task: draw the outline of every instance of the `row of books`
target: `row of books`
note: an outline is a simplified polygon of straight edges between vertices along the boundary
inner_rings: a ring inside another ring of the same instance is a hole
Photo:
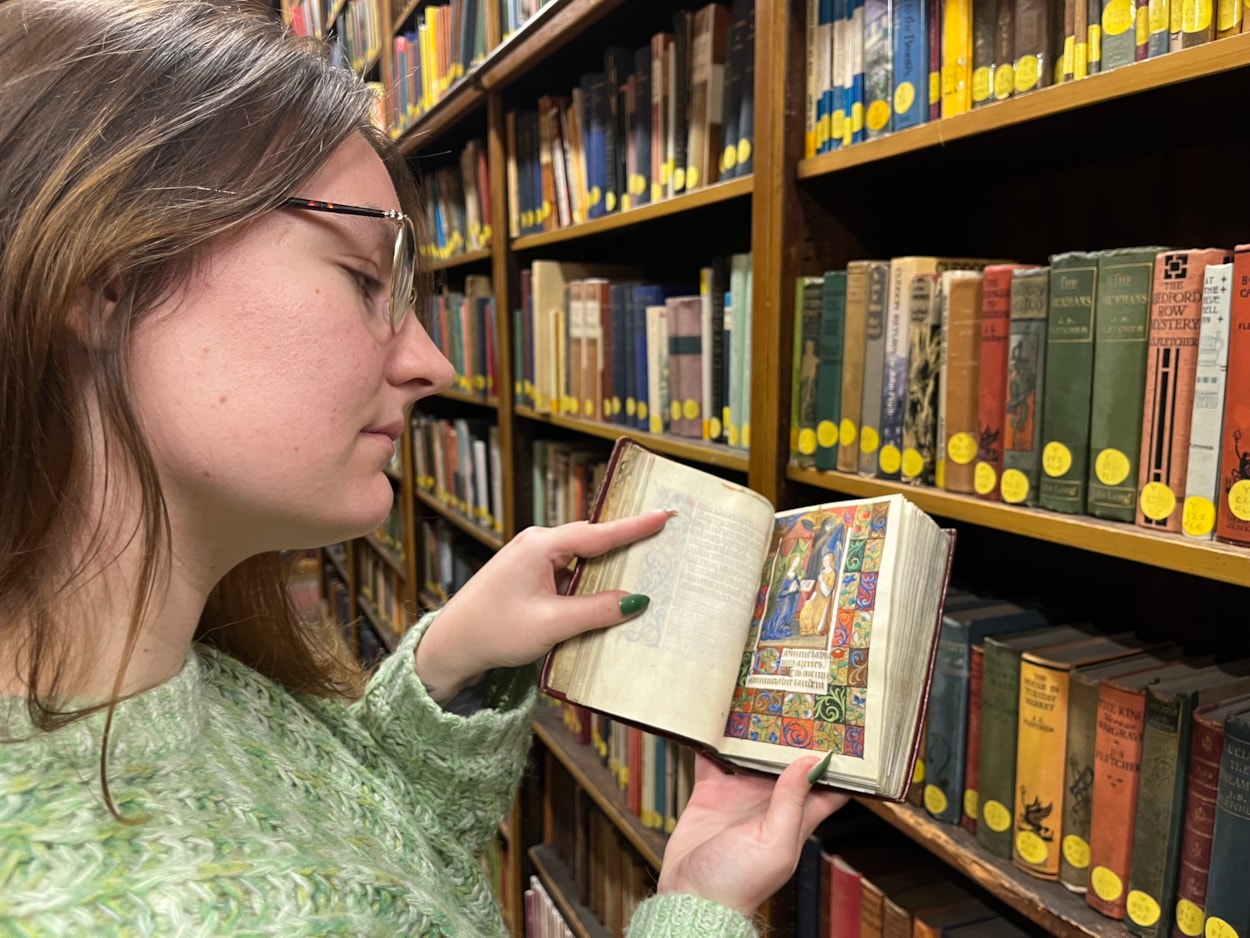
[[[1242,437],[1250,428],[1250,381],[1227,364],[1250,360],[1250,296],[1241,295],[1250,278],[1250,245],[1232,251],[1148,247],[1056,254],[1045,267],[926,256],[855,262],[820,278],[801,278],[796,292],[791,454],[801,464],[944,488],[990,499],[1127,522],[1155,530],[1250,544],[1250,481],[1245,480]]]
[[[575,935],[551,898],[545,887],[537,876],[530,875],[529,886],[523,894],[525,917],[525,935],[529,938],[575,938]]]
[[[422,181],[426,214],[425,240],[418,248],[422,256],[434,260],[444,260],[457,255],[490,247],[492,208],[486,147],[482,141],[472,140],[461,151],[457,165],[440,168],[424,176]]]
[[[501,15],[501,29],[503,42],[509,39],[544,8],[550,4],[553,0],[499,0]]]
[[[1177,0],[1155,0],[1135,4],[1129,0],[807,0],[806,49],[805,150],[809,157],[930,121],[947,118],[1042,87],[1070,81],[1242,32],[1243,12],[1240,0],[1203,0],[1185,5]]]
[[[552,230],[654,202],[720,181],[751,173],[753,128],[754,0],[734,0],[733,9],[713,2],[693,12],[681,10],[673,14],[672,31],[654,34],[649,44],[633,51],[613,46],[604,51],[602,71],[584,74],[569,94],[540,96],[534,109],[511,110],[506,116],[510,233],[513,238]]]
[[[841,810],[804,843],[795,877],[795,938],[881,938],[888,935],[909,938],[974,938],[998,938],[1045,933],[1042,929],[1021,919],[925,850],[854,803]]]
[[[597,442],[577,444],[535,439],[532,445],[531,474],[531,490],[533,494],[532,524],[551,527],[588,518],[592,502],[604,479],[608,461],[604,446]]]
[[[436,5],[423,5],[393,38],[388,119],[392,137],[399,137],[455,87],[475,64],[487,55],[486,18],[486,0],[452,0]]]
[[[357,586],[359,597],[368,602],[381,621],[396,634],[402,634],[407,624],[405,617],[403,575],[378,553],[370,549],[362,549],[357,551],[356,564]]]
[[[402,563],[407,553],[403,517],[399,500],[395,499],[386,519],[374,530],[373,535],[377,542],[387,549]]]
[[[440,603],[447,601],[491,556],[490,550],[440,518],[424,518],[419,526],[420,570],[422,574],[422,590]]]
[[[1173,644],[1142,644],[1126,633],[1100,635],[1085,624],[1049,625],[1070,619],[954,590],[947,601],[927,715],[923,782],[911,791],[937,821],[965,826],[986,850],[1040,879],[1057,880],[1104,916],[1122,920],[1134,935],[1201,935],[1204,916],[1233,924],[1241,932],[1250,924],[1250,898],[1241,881],[1250,852],[1243,794],[1250,781],[1243,758],[1250,735],[1250,659],[1222,663],[1185,655]]]
[[[465,278],[463,292],[443,288],[428,296],[424,321],[432,341],[448,359],[455,369],[455,389],[485,397],[494,396],[497,386],[497,325],[495,301],[490,277],[482,275],[470,275]]]
[[[521,275],[521,305],[514,315],[515,390],[517,402],[542,413],[573,416],[744,448],[749,445],[750,407],[751,259],[749,253],[717,258],[699,272],[699,285],[661,285],[644,282],[638,268],[537,261]]]
[[[412,417],[412,438],[416,486],[457,514],[484,530],[498,534],[502,529],[503,507],[502,460],[497,426],[484,421],[464,418],[446,419],[419,413]]]

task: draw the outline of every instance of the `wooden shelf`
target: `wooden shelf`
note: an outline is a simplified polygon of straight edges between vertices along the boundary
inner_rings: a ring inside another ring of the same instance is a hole
[[[419,489],[414,489],[414,498],[419,502],[461,530],[493,550],[499,550],[502,546],[502,541],[499,536],[482,528],[441,503],[438,499]]]
[[[573,777],[577,785],[584,790],[651,868],[658,871],[667,840],[666,836],[643,826],[641,820],[627,810],[623,794],[617,788],[607,768],[601,765],[594,750],[570,739],[558,712],[551,708],[540,708],[535,717],[534,728],[536,735]]]
[[[554,0],[541,9],[519,29],[468,70],[460,82],[403,133],[399,139],[399,146],[406,155],[412,155],[427,146],[485,102],[487,93],[504,87],[556,52],[604,15],[622,4],[625,0]]]
[[[437,393],[435,397],[496,410],[498,409],[498,398],[494,396],[484,396],[455,389],[449,389]]]
[[[392,548],[383,543],[374,533],[366,534],[364,539],[375,552],[380,555],[385,562],[402,578],[406,577],[406,571],[402,557]]]
[[[798,162],[798,176],[803,179],[821,176],[869,163],[932,148],[962,139],[1041,119],[1156,88],[1250,66],[1250,34],[1241,34],[1101,73],[1076,81],[1052,86],[978,108],[950,118],[935,121]]]
[[[568,868],[551,847],[544,845],[537,845],[530,847],[528,854],[536,873],[571,930],[577,938],[610,938],[610,932],[596,918],[590,909],[577,900],[577,887]]]
[[[589,420],[539,413],[531,409],[517,406],[513,415],[613,441],[622,436],[627,436],[658,452],[711,466],[746,472],[748,465],[748,456],[745,451],[722,445],[677,437],[650,433],[619,425]]]
[[[344,584],[349,584],[349,579],[344,561],[328,548],[323,548],[322,553],[328,560],[341,579]]]
[[[398,646],[400,639],[399,635],[382,617],[371,602],[364,594],[360,592],[357,596],[357,603],[362,613],[389,652],[393,653]]]
[[[525,251],[595,235],[697,209],[706,206],[750,195],[754,185],[753,177],[748,176],[714,184],[664,200],[552,231],[521,237],[511,241],[514,251]]]
[[[397,33],[403,24],[422,4],[425,0],[406,0],[400,8],[399,14],[392,19],[391,28],[390,32],[392,36]]]
[[[430,271],[444,271],[482,261],[490,261],[492,257],[492,250],[490,246],[476,250],[452,255],[446,258],[431,260],[427,265]]]
[[[441,607],[445,602],[432,592],[423,589],[419,591],[418,598],[421,605],[426,611]]]
[[[1063,938],[1077,938],[1081,936],[1104,936],[1108,938],[1123,938],[1127,933],[1123,924],[1100,915],[1087,905],[1082,895],[1071,893],[1058,883],[1040,880],[1016,869],[1010,861],[991,856],[977,844],[975,837],[961,827],[936,822],[921,810],[910,805],[893,804],[865,798],[858,800],[869,810],[900,830],[943,861],[988,890],[995,896],[1047,930],[1049,934]]]
[[[1046,541],[1242,586],[1250,586],[1250,550],[1214,541],[1196,541],[1183,536],[1150,532],[1130,524],[987,501],[973,496],[951,493],[936,488],[872,479],[844,473],[811,470],[789,465],[786,478],[859,498],[900,492],[928,513]]]

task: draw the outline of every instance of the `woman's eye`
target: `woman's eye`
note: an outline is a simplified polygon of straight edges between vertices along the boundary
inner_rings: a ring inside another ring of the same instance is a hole
[[[351,274],[363,296],[367,299],[372,300],[379,295],[383,285],[380,281],[369,275],[359,271],[352,271]]]

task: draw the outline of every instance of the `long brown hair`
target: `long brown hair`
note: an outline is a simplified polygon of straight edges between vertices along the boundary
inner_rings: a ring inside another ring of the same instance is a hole
[[[168,569],[171,530],[156,471],[127,390],[127,344],[133,325],[187,275],[200,250],[215,237],[240,229],[293,193],[351,133],[365,133],[386,161],[405,212],[418,218],[415,185],[392,147],[369,127],[370,90],[348,71],[330,66],[323,44],[291,37],[271,15],[252,4],[202,0],[9,0],[0,4],[0,441],[0,638],[16,639],[32,723],[49,730],[92,711],[62,709],[68,652],[84,631],[58,619],[55,608],[100,557],[99,519],[85,518],[75,496],[94,458],[86,428],[84,374],[89,375],[98,400],[105,463],[134,474],[141,500],[137,537],[143,555],[124,656],[132,654],[150,597]],[[324,635],[298,621],[285,588],[278,556],[255,556],[227,574],[211,595],[196,635],[291,689],[321,695],[355,696],[362,676],[338,654],[331,629]],[[86,543],[86,556],[65,557],[69,543]],[[85,305],[90,335],[84,339],[80,322]]]

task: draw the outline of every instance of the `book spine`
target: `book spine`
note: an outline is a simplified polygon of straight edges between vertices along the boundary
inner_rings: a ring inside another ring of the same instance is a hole
[[[1218,493],[1216,539],[1250,546],[1250,244],[1237,246],[1234,259],[1227,360],[1229,365],[1226,380],[1224,413],[1220,439],[1220,476]]]
[[[1094,316],[1098,267],[1097,255],[1083,252],[1071,252],[1051,257],[1046,372],[1042,424],[1043,441],[1039,499],[1042,508],[1079,515],[1085,511],[1094,348]]]
[[[892,22],[892,0],[867,0],[864,4],[864,72],[866,137],[870,139],[893,131],[893,81],[891,28]]]
[[[924,799],[926,811],[937,820],[952,824],[960,822],[961,808],[963,762],[967,712],[967,692],[969,680],[970,650],[967,624],[948,617],[942,623],[938,651],[931,681],[927,716],[928,724],[925,759],[926,776]]]
[[[1014,803],[1012,860],[1017,867],[1038,878],[1056,880],[1059,872],[1059,847],[1062,837],[1062,812],[1064,771],[1063,756],[1066,748],[1069,673],[1023,659],[1020,666],[1015,795]]]
[[[881,395],[880,446],[874,474],[877,478],[897,480],[901,474],[903,422],[907,398],[908,354],[907,340],[909,323],[910,285],[913,277],[920,273],[931,273],[936,271],[936,258],[903,257],[893,259],[889,266],[889,290],[884,324],[885,342],[883,361],[883,379]]]
[[[979,780],[982,706],[984,675],[984,643],[977,643],[971,646],[970,655],[967,711],[966,748],[964,767],[964,786],[960,824],[966,830],[975,835],[979,813]]]
[[[1088,510],[1091,515],[1131,523],[1135,517],[1142,406],[1154,260],[1160,249],[1146,248],[1138,250],[1105,252],[1100,256],[1095,317],[1094,363],[1090,421]]]
[[[1085,677],[1078,669],[1071,677],[1067,717],[1068,725],[1064,773],[1064,797],[1062,810],[1063,838],[1061,843],[1059,881],[1066,888],[1075,893],[1084,893],[1088,886],[1090,856],[1091,812],[1095,765],[1095,751],[1099,690],[1099,681]]]
[[[817,447],[816,429],[817,419],[817,382],[820,359],[820,341],[823,280],[818,277],[798,277],[795,282],[794,315],[794,342],[792,364],[790,454],[799,465],[812,467]]]
[[[1002,471],[1004,410],[1009,345],[1012,273],[1015,267],[1011,265],[994,265],[985,268],[982,293],[981,335],[977,406],[978,419],[977,442],[977,458],[974,468],[974,487],[977,496],[993,501],[999,500],[998,481]]]
[[[922,274],[913,278],[911,283],[908,334],[909,350],[908,354],[909,370],[903,435],[902,480],[911,484],[932,485],[934,480],[938,387],[941,345],[940,326],[940,310],[936,295],[936,275]]]
[[[842,376],[847,277],[845,271],[830,271],[823,276],[819,350],[820,363],[817,375],[816,435],[817,443],[815,465],[820,471],[837,469],[841,405]]]
[[[895,0],[892,25],[894,130],[899,130],[924,123],[928,118],[927,96],[928,64],[928,0]]]
[[[1201,319],[1202,293],[1206,265],[1228,262],[1228,253],[1218,249],[1161,253],[1156,260],[1143,414],[1137,524],[1149,529],[1180,533],[1182,512],[1176,510],[1178,493],[1184,496]]]
[[[847,265],[846,290],[846,310],[844,332],[843,366],[837,470],[854,474],[858,470],[859,448],[859,431],[863,391],[867,318],[868,265],[861,261],[854,261]]]
[[[890,263],[873,262],[868,269],[867,317],[866,316],[862,394],[862,417],[860,436],[858,471],[860,475],[872,476],[876,473],[880,436],[883,378],[886,349],[886,315],[890,278]]]
[[[1208,265],[1204,277],[1202,320],[1200,329],[1184,501],[1182,509],[1182,531],[1189,538],[1208,540],[1214,535],[1219,474],[1221,425],[1224,411],[1229,338],[1228,324],[1231,307],[1232,264]]]
[[[974,492],[974,465],[977,449],[980,339],[981,335],[980,321],[982,302],[982,273],[970,271],[953,271],[943,275],[948,281],[944,306],[944,351],[946,362],[940,394],[944,396],[945,426],[943,446],[937,457],[945,462],[942,487],[949,491],[970,494]]]
[[[1191,725],[1192,739],[1186,770],[1179,867],[1177,873],[1177,896],[1172,932],[1173,938],[1192,938],[1203,934],[1208,880],[1225,724],[1194,714]]]
[[[1227,717],[1221,756],[1205,910],[1207,935],[1250,935],[1250,891],[1246,887],[1246,872],[1250,867],[1250,780],[1250,714],[1243,713]]]
[[[1017,271],[1013,274],[1011,322],[1009,339],[1008,372],[1005,405],[1003,473],[999,483],[1003,502],[1036,506],[1040,464],[1041,410],[1044,388],[1049,280],[1049,267]]]
[[[983,660],[981,718],[980,728],[979,813],[976,834],[977,843],[994,856],[1010,859],[1012,851],[1012,832],[1017,744],[1020,654],[987,639]]]

